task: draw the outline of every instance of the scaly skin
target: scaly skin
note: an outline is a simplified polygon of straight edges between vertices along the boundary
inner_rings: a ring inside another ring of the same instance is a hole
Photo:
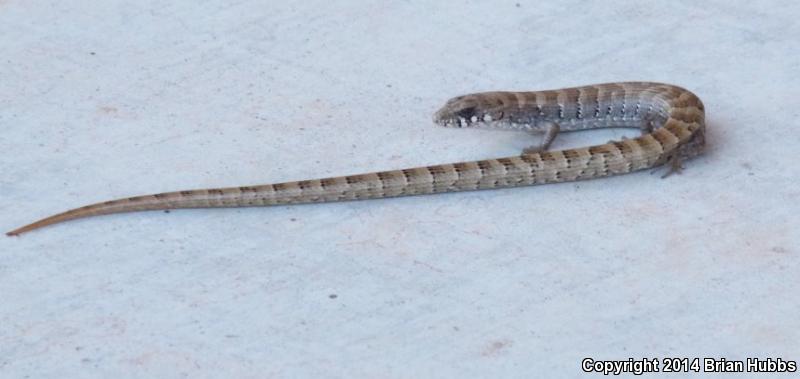
[[[544,151],[549,141],[544,142],[541,149],[528,149],[519,156],[309,180],[255,186],[181,191],[119,199],[77,208],[46,218],[6,233],[12,236],[57,223],[92,216],[135,211],[193,208],[261,206],[371,199],[564,182],[606,177],[651,168],[667,163],[678,169],[681,161],[701,153],[704,146],[705,121],[703,104],[697,96],[682,88],[666,84],[641,82],[602,84],[546,91],[526,92],[491,92],[466,95],[451,99],[434,116],[434,122],[447,127],[488,127],[537,132],[549,132],[551,141],[557,131],[574,131],[611,127],[634,127],[643,130],[643,136],[594,146],[556,151]]]

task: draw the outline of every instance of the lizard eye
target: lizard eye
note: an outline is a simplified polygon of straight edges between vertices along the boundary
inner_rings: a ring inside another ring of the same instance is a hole
[[[470,119],[475,113],[476,107],[472,106],[472,107],[463,108],[454,113],[459,117],[462,117],[466,119]]]

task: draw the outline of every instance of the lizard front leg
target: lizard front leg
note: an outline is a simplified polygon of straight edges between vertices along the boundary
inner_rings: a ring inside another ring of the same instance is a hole
[[[548,121],[544,123],[544,134],[542,140],[538,146],[533,145],[523,149],[523,154],[534,154],[546,151],[557,136],[560,131],[560,125],[554,122]]]

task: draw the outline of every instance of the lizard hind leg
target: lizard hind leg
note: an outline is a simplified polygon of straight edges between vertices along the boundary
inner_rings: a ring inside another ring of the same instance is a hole
[[[656,173],[660,171],[665,166],[666,166],[666,171],[661,177],[661,179],[664,179],[671,175],[675,173],[680,174],[682,173],[684,167],[683,166],[681,157],[677,154],[673,154],[666,159],[666,164],[667,165],[661,166],[661,165],[654,167],[651,171],[651,175]]]
[[[547,122],[544,126],[544,134],[541,141],[539,145],[534,145],[523,149],[523,154],[534,154],[542,152],[547,151],[551,144],[555,139],[560,131],[560,125],[554,122]]]
[[[675,154],[668,160],[667,165],[667,170],[661,178],[663,179],[675,173],[681,174],[683,168],[682,161],[679,155]]]

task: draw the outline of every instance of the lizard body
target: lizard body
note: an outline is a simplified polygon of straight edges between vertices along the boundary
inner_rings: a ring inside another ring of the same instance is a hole
[[[489,92],[464,95],[449,100],[434,116],[434,122],[446,127],[486,127],[547,133],[540,147],[527,149],[517,156],[336,177],[253,186],[178,191],[120,199],[84,206],[45,218],[7,233],[11,236],[56,223],[84,217],[134,211],[216,207],[244,207],[370,199],[575,181],[622,174],[670,163],[673,169],[679,168],[681,161],[702,153],[705,141],[704,105],[696,95],[682,88],[667,84],[643,82],[622,82],[601,84],[545,91],[523,92]],[[640,128],[644,132],[640,137],[593,146],[555,151],[545,150],[559,131],[575,131],[610,127]]]

